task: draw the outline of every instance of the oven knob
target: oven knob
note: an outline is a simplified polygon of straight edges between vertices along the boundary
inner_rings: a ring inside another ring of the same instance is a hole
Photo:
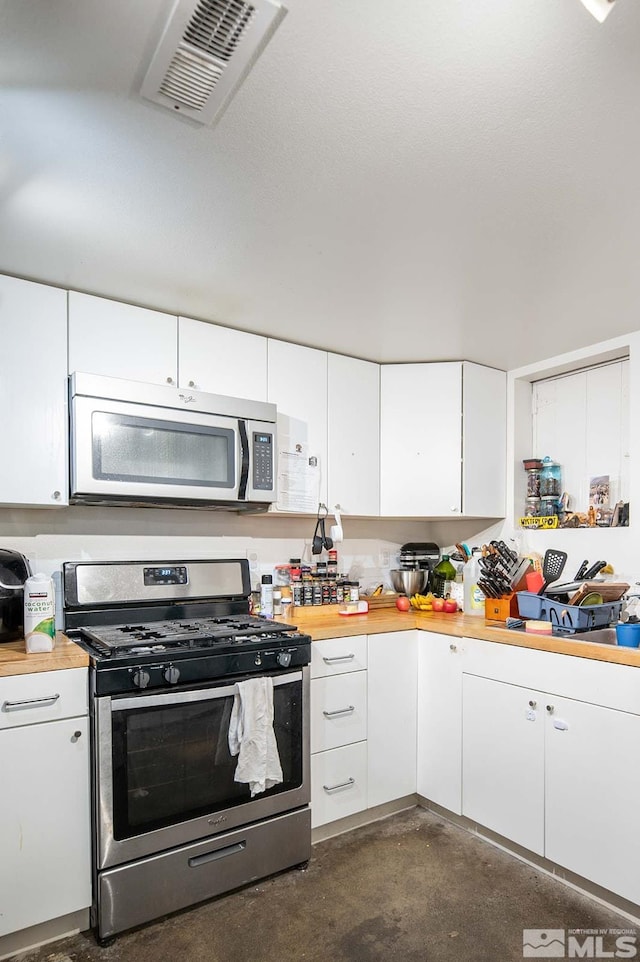
[[[148,671],[141,669],[137,669],[133,675],[133,682],[136,687],[143,689],[147,687],[150,681],[150,674]]]
[[[282,667],[289,667],[291,662],[291,652],[286,651],[278,652],[277,659],[277,663]]]
[[[255,665],[257,666],[261,666],[262,664],[262,658],[260,653],[256,653],[254,660]]]
[[[172,665],[165,668],[163,673],[165,681],[170,684],[176,684],[180,677],[180,673],[179,669]]]

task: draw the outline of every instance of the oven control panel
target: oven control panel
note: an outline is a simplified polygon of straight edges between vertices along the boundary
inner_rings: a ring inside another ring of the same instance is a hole
[[[152,566],[144,567],[143,572],[143,582],[145,586],[186,585],[188,580],[187,567],[181,565],[175,566]]]
[[[310,645],[308,642],[271,648],[261,647],[253,650],[183,657],[173,652],[171,661],[148,661],[136,663],[134,655],[123,664],[105,666],[96,673],[96,695],[113,695],[166,690],[175,687],[205,685],[214,682],[222,684],[229,683],[226,679],[236,680],[238,676],[248,677],[252,675],[283,672],[310,664]]]

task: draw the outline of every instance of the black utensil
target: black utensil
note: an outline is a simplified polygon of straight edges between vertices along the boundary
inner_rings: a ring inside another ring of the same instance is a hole
[[[583,578],[586,582],[587,581],[593,578],[598,574],[600,570],[606,566],[607,562],[605,561],[598,561],[584,573]]]
[[[588,568],[589,563],[587,558],[582,563],[575,576],[573,580],[578,581],[583,580],[585,576],[585,572],[589,569]]]
[[[548,585],[559,578],[565,566],[568,556],[566,552],[553,549],[547,549],[544,556],[542,573],[543,577],[543,584],[539,590],[537,595],[543,595]]]

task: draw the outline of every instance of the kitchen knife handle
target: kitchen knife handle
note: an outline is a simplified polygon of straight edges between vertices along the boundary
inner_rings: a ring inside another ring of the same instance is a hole
[[[576,581],[581,580],[585,577],[585,573],[588,569],[588,565],[589,563],[587,558],[582,563],[576,574],[574,580]]]

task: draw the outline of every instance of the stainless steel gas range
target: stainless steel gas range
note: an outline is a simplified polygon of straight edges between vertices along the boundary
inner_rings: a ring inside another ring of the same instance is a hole
[[[89,653],[92,717],[94,880],[93,922],[99,941],[109,940],[117,933],[308,860],[311,850],[309,770],[309,680],[310,638],[291,625],[249,616],[249,564],[246,559],[201,561],[64,563],[65,630]],[[234,780],[237,760],[229,751],[228,732],[237,683],[247,678],[268,676],[273,693],[273,722],[283,781],[252,798],[249,785]]]

